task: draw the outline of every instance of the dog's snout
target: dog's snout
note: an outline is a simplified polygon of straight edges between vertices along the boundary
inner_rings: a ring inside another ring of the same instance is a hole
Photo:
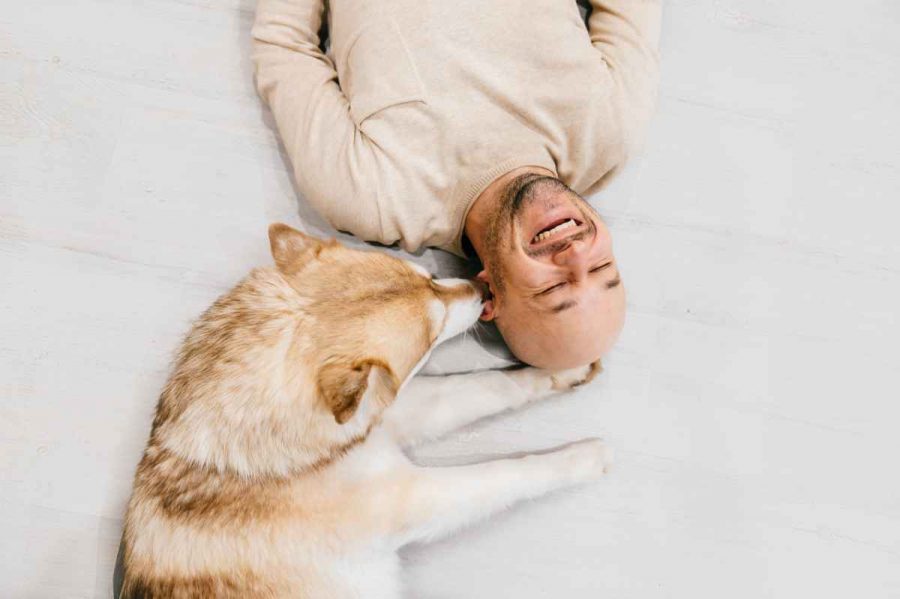
[[[478,300],[482,304],[489,299],[491,296],[488,286],[480,281],[472,279],[453,278],[455,279],[439,279],[434,281],[439,294],[447,300],[451,299],[462,300],[468,300],[473,299],[472,291],[475,292],[474,298]]]
[[[479,295],[481,301],[483,302],[490,298],[490,292],[489,288],[486,284],[479,280],[475,279],[469,281]]]

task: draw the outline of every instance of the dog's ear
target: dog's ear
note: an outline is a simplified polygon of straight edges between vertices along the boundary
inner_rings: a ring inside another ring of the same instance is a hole
[[[301,270],[306,263],[317,255],[324,245],[322,241],[314,237],[310,236],[282,223],[273,223],[268,230],[271,252],[278,270],[285,274],[293,274]]]
[[[372,388],[372,395],[378,395],[381,391],[393,398],[397,390],[397,379],[390,367],[382,361],[374,358],[366,358],[355,361],[336,360],[327,363],[319,369],[318,378],[319,393],[339,424],[343,424],[352,418],[360,404],[367,390]]]

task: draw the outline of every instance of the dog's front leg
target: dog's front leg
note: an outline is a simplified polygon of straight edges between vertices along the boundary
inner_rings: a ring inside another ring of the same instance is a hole
[[[529,367],[513,370],[495,370],[445,376],[425,376],[412,378],[401,392],[396,401],[385,413],[385,426],[399,443],[407,445],[439,436],[482,418],[544,398],[588,382],[600,371],[598,362],[591,365],[558,372],[552,372]]]
[[[611,452],[598,440],[584,440],[551,452],[457,467],[429,468],[416,468],[411,472],[412,479],[403,484],[403,497],[391,503],[395,511],[390,521],[398,523],[393,535],[399,546],[412,542],[439,538],[467,525],[496,513],[519,501],[540,496],[554,490],[596,479],[606,472],[611,461]]]

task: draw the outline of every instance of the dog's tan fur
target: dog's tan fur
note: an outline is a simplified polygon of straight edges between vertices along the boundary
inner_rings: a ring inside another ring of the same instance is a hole
[[[436,477],[452,474],[418,468],[409,462],[398,446],[480,417],[592,378],[595,368],[555,376],[530,369],[501,375],[482,407],[460,401],[460,415],[432,413],[427,403],[431,394],[435,409],[448,410],[449,390],[422,392],[405,407],[385,411],[434,345],[450,332],[463,310],[467,325],[477,317],[480,293],[471,283],[435,281],[410,263],[379,253],[356,251],[308,237],[284,225],[272,225],[269,235],[276,268],[257,269],[209,308],[190,331],[161,396],[146,450],[138,468],[126,519],[123,597],[392,597],[399,594],[394,549],[413,538],[447,533],[452,526],[438,521],[444,510]],[[558,452],[568,467],[555,486],[598,474],[606,466],[602,446],[588,443]],[[550,490],[527,487],[508,499],[497,496],[495,511],[516,498]]]

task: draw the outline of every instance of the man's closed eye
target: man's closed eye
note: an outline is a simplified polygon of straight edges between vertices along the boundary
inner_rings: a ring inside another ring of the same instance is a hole
[[[562,281],[542,290],[535,295],[539,296],[546,295],[560,289],[569,283],[566,281]],[[603,270],[612,265],[612,262],[607,262],[602,264],[601,264],[594,267],[589,270],[589,274],[594,274]],[[607,285],[607,289],[616,286],[619,282],[618,274],[615,279],[608,284]]]

